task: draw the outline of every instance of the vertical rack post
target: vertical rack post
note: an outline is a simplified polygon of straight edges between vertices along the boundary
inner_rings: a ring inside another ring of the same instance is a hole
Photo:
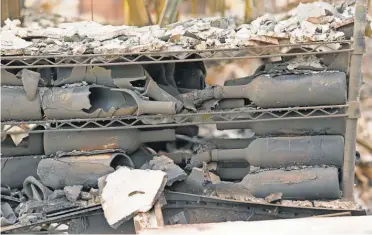
[[[356,3],[355,10],[354,31],[353,33],[354,41],[353,45],[354,49],[351,56],[349,81],[348,98],[348,116],[346,120],[344,157],[342,185],[343,191],[343,198],[346,200],[353,200],[354,174],[356,143],[356,139],[357,121],[359,117],[359,91],[361,84],[362,71],[361,73],[362,56],[365,51],[365,30],[367,6],[367,0],[357,0]]]

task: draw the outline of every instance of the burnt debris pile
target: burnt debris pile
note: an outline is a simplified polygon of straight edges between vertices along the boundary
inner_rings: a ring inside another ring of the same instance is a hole
[[[1,118],[2,124],[1,157],[1,225],[3,231],[20,231],[26,228],[37,230],[51,229],[54,223],[68,223],[70,233],[85,233],[115,231],[131,233],[168,224],[182,224],[303,217],[335,213],[364,214],[353,202],[340,200],[344,192],[342,185],[347,131],[345,127],[348,115],[349,59],[352,51],[349,32],[354,26],[354,7],[346,4],[336,7],[323,2],[309,4],[301,4],[285,21],[266,14],[249,24],[237,26],[232,19],[196,19],[176,23],[164,28],[152,26],[142,28],[125,26],[104,26],[91,22],[64,23],[53,28],[20,27],[17,21],[7,21],[1,33],[2,40],[1,97]],[[263,57],[280,56],[281,60],[274,62],[267,60],[252,76],[226,81],[224,85],[206,86],[206,69],[202,60],[257,56]],[[228,133],[232,138],[215,134]],[[119,56],[112,53],[128,53]]]

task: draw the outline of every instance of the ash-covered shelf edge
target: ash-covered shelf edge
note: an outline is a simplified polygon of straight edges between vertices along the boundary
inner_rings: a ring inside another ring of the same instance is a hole
[[[323,106],[301,107],[285,108],[257,109],[247,108],[222,111],[203,111],[195,113],[191,113],[171,115],[154,115],[132,116],[127,116],[107,118],[57,120],[27,121],[12,121],[2,122],[2,134],[38,133],[62,131],[78,131],[99,130],[120,129],[150,128],[159,127],[170,127],[196,125],[224,123],[240,123],[282,120],[301,119],[330,118],[343,117],[347,117],[346,109],[349,105],[333,105],[329,106]],[[13,126],[21,127],[24,131],[9,131]],[[31,131],[26,127],[33,124],[36,125]],[[143,124],[142,122],[148,123],[150,122],[154,124]],[[37,129],[37,127],[42,127],[43,130]]]
[[[69,67],[90,66],[94,65],[99,66],[130,65],[128,64],[147,64],[166,63],[183,62],[204,61],[227,60],[255,58],[283,57],[290,56],[307,55],[326,54],[348,52],[353,51],[353,40],[344,40],[342,41],[316,42],[311,43],[293,44],[268,45],[264,46],[252,46],[240,48],[220,49],[193,50],[171,51],[141,52],[136,52],[116,54],[94,54],[72,55],[62,55],[14,56],[2,56],[2,61],[1,68],[20,68],[35,68],[58,67]],[[285,53],[280,50],[286,48],[303,50],[301,52],[291,52]],[[345,47],[341,49],[334,49],[331,45],[340,44]],[[321,47],[326,47],[328,51],[316,51]],[[197,58],[194,57],[190,58],[191,55],[197,55]],[[277,51],[273,52],[276,48]]]

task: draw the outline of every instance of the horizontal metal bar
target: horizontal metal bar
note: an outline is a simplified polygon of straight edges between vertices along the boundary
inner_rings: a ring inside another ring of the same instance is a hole
[[[164,55],[171,56],[176,54],[191,53],[195,54],[209,52],[239,52],[248,51],[254,49],[268,49],[284,47],[291,47],[314,46],[318,45],[341,44],[350,44],[354,41],[350,40],[343,40],[339,41],[317,42],[294,44],[267,45],[263,46],[250,46],[238,48],[215,49],[195,50],[190,50],[168,51],[141,52],[132,53],[134,52],[122,53],[98,54],[69,55],[38,55],[30,56],[32,55],[16,56],[4,56],[1,58],[10,60],[17,59],[26,59],[49,58],[71,58],[76,57],[78,58],[94,56],[94,57],[109,56],[122,56],[145,55],[153,55],[151,56],[160,55]]]
[[[310,111],[314,110],[335,109],[340,109],[348,107],[347,103],[342,105],[332,105],[314,106],[300,107],[278,108],[261,109],[247,108],[240,108],[228,110],[218,111],[203,111],[195,113],[187,113],[172,115],[150,115],[134,116],[130,115],[126,116],[105,118],[95,118],[77,119],[61,120],[21,121],[3,121],[1,125],[22,124],[48,124],[68,122],[75,122],[98,121],[104,121],[127,120],[136,119],[140,120],[166,118],[172,118],[183,117],[187,118],[208,115],[224,115],[253,113],[271,113],[275,112],[296,111]]]
[[[132,61],[118,62],[98,63],[94,63],[70,64],[72,63],[60,64],[38,65],[11,66],[2,65],[1,68],[9,69],[36,68],[64,67],[73,67],[98,66],[113,66],[122,65],[145,64],[149,64],[172,63],[191,62],[204,61],[208,61],[229,60],[246,59],[261,58],[280,57],[295,56],[306,55],[310,55],[327,54],[323,52],[307,52],[305,53],[291,53],[281,54],[259,55],[256,56],[252,55],[233,57],[218,57],[204,58],[182,59],[155,60],[145,61]],[[349,52],[353,49],[346,49],[342,50],[333,51],[328,53],[336,53]]]
[[[2,59],[5,63],[1,65],[1,68],[37,68],[60,67],[64,67],[99,66],[113,66],[118,65],[141,64],[175,63],[186,62],[206,61],[243,59],[254,58],[284,57],[289,56],[327,54],[340,53],[353,51],[351,45],[351,41],[338,41],[334,42],[325,42],[298,44],[292,44],[274,45],[253,47],[222,49],[193,50],[177,51],[142,52],[135,53],[109,54],[94,54],[72,55],[51,55],[29,56],[3,56]],[[336,43],[348,44],[349,48],[345,49],[335,50],[332,49],[328,52],[318,52],[313,49],[306,47],[310,45],[315,46],[325,46]],[[270,54],[270,49],[274,48],[279,49],[283,47],[289,47],[292,49],[301,49],[305,52],[289,53],[276,53]],[[185,57],[193,55],[197,55],[201,58],[193,58],[185,59],[179,58],[181,54]],[[48,64],[36,64],[36,61],[28,62],[25,60],[36,60],[40,63],[45,62]],[[72,59],[74,63],[63,63],[64,60],[69,61],[67,60]],[[23,65],[11,65],[18,62],[19,63],[23,63]],[[237,55],[242,53],[249,53],[249,55]],[[253,48],[255,50],[262,49],[262,51],[252,51]],[[57,61],[55,62],[50,59],[55,58]],[[235,55],[230,55],[227,53],[235,53]],[[118,62],[118,59],[126,60]],[[143,58],[147,60],[140,60]],[[94,61],[95,59],[99,61]]]
[[[234,123],[265,122],[269,121],[282,120],[332,118],[348,117],[346,113],[339,113],[348,105],[336,105],[334,106],[323,106],[275,109],[271,109],[253,110],[249,109],[226,111],[193,113],[189,114],[180,114],[171,116],[163,115],[139,116],[128,116],[117,118],[76,119],[72,120],[29,121],[11,121],[2,123],[2,127],[9,125],[6,129],[2,128],[2,134],[38,133],[53,132],[84,131],[100,130],[121,129],[153,128],[158,127],[171,127],[197,125],[213,124]],[[43,127],[45,130],[30,130],[7,132],[12,126],[23,126],[33,124],[39,127]],[[149,120],[160,123],[155,124],[139,124],[139,121]],[[294,117],[288,117],[289,114],[299,115]],[[84,128],[89,124],[94,127]],[[261,117],[264,115],[271,115],[271,117]],[[318,111],[322,114],[313,114]],[[124,122],[129,120],[129,124]],[[259,114],[254,117],[253,114]],[[109,122],[107,123],[100,123],[98,122]],[[302,113],[306,111],[308,113]]]
[[[0,132],[3,134],[10,134],[33,133],[57,132],[83,131],[92,131],[107,130],[130,129],[148,128],[169,127],[187,126],[198,125],[216,124],[235,123],[244,123],[259,122],[257,121],[263,122],[274,121],[279,119],[282,120],[313,119],[330,118],[334,118],[347,117],[347,114],[339,114],[337,115],[333,115],[329,116],[329,115],[302,117],[290,117],[286,118],[268,119],[241,120],[223,121],[213,121],[199,122],[177,123],[167,123],[161,124],[149,125],[143,124],[145,125],[125,126],[104,127],[90,128],[85,128],[63,129],[55,129],[35,130],[11,132]]]

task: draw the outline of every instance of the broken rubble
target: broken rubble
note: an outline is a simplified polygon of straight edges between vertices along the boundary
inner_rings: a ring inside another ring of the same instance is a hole
[[[83,200],[90,200],[94,197],[88,192],[82,192],[84,191],[80,192],[80,198]]]
[[[230,182],[223,182],[223,181],[218,183],[209,185],[207,187],[207,191],[203,194],[206,195],[215,196],[219,198],[224,199],[242,201],[255,202],[260,203],[264,202],[264,200],[259,198],[255,198],[250,192],[249,189],[242,185]]]
[[[59,189],[55,190],[48,196],[48,200],[52,200],[65,197],[66,196],[64,191],[62,190],[57,190]]]
[[[108,175],[105,180],[105,184],[103,187],[101,195],[101,202],[105,217],[110,226],[117,229],[121,224],[134,216],[139,212],[146,212],[150,210],[160,196],[166,184],[166,175],[164,172],[156,170],[140,170],[136,169],[132,170],[126,167],[121,167],[114,172]]]
[[[280,193],[275,193],[271,194],[266,197],[265,196],[265,200],[269,203],[274,203],[278,202],[282,200],[282,193],[278,192]]]
[[[218,176],[212,173],[205,169],[200,168],[196,168],[194,167],[189,175],[186,180],[185,180],[174,185],[173,189],[176,191],[188,193],[198,194],[201,195],[205,194],[207,190],[206,185],[210,184],[216,184],[220,182],[221,182]]]
[[[235,48],[241,46],[268,44],[279,44],[280,40],[287,39],[292,43],[318,41],[327,41],[344,39],[345,35],[336,29],[341,25],[350,24],[349,20],[354,17],[353,7],[339,8],[340,12],[332,5],[322,2],[300,4],[288,19],[278,20],[268,13],[247,24],[237,26],[232,18],[220,18],[191,19],[186,22],[178,22],[162,28],[158,26],[146,27],[101,25],[97,23],[84,21],[71,23],[65,23],[46,28],[34,28],[30,25],[26,28],[22,28],[14,21],[7,21],[8,25],[1,31],[2,43],[2,53],[7,55],[16,54],[79,54],[93,51],[96,54],[170,50],[225,48]],[[312,24],[319,29],[327,26],[327,31],[319,30],[309,30],[309,26],[304,25],[303,21]],[[43,37],[38,42],[32,43],[25,40],[37,37]]]
[[[40,201],[33,200],[29,200],[25,202],[20,203],[16,209],[15,210],[16,213],[21,216],[22,215],[32,213],[42,213],[43,215],[47,215],[52,213],[61,211],[62,210],[66,210],[80,206],[80,204],[78,203],[73,203],[66,198],[64,197],[65,198],[60,198],[52,200]]]
[[[178,181],[182,181],[186,179],[187,175],[185,171],[175,164],[174,164],[173,160],[164,155],[160,155],[162,156],[154,157],[148,164],[148,165],[147,169],[154,170],[160,170],[166,173],[167,175],[167,186],[171,186],[174,182]],[[141,169],[143,169],[142,166]]]
[[[314,201],[314,206],[317,207],[322,208],[337,209],[350,210],[354,210],[358,209],[358,207],[356,203],[352,201],[345,201],[339,200],[336,200],[332,201]]]
[[[40,73],[25,69],[24,68],[21,72],[21,76],[24,90],[25,90],[27,98],[31,101],[35,99],[37,94],[37,90],[40,79],[41,81],[41,77]]]
[[[289,206],[293,207],[291,206],[304,207],[313,207],[313,205],[311,201],[306,200],[302,201],[298,200],[299,201],[287,200],[283,200],[279,203],[284,206]]]
[[[65,186],[63,190],[65,194],[67,199],[72,202],[76,202],[78,200],[83,187],[83,185],[75,185],[71,186]]]
[[[43,214],[41,213],[28,213],[30,214],[25,214],[21,215],[18,219],[21,225],[28,225],[36,222],[41,219],[43,219]]]

